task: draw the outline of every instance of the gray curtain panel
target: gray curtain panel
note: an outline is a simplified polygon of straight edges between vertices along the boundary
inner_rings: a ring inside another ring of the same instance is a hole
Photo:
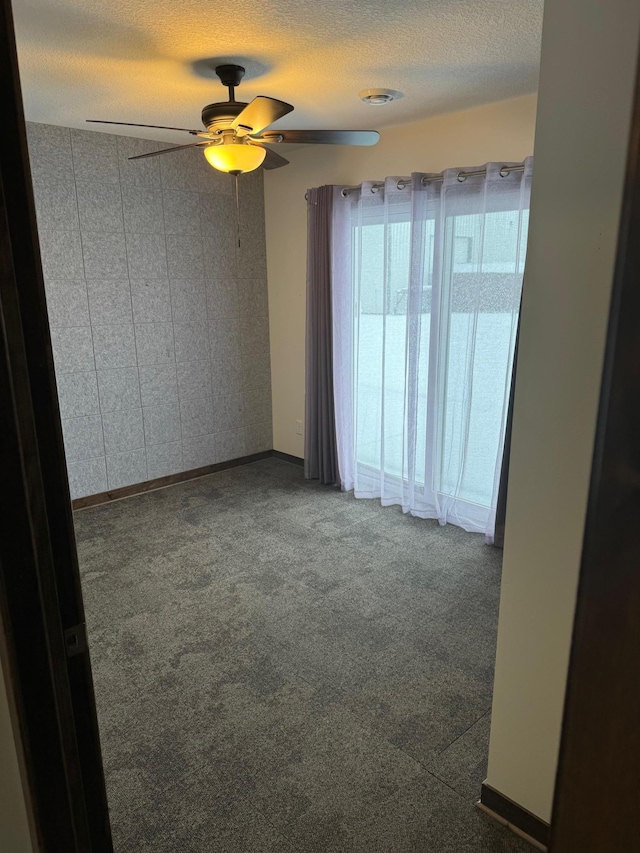
[[[510,387],[510,393],[505,430],[504,446],[496,508],[496,515],[493,545],[500,548],[504,548],[507,493],[511,445],[514,399],[520,328],[520,314],[518,321]]]
[[[336,484],[339,480],[335,419],[333,378],[332,287],[332,253],[331,249],[334,188],[330,185],[308,190],[307,286],[305,438],[305,478],[317,479],[324,484]]]

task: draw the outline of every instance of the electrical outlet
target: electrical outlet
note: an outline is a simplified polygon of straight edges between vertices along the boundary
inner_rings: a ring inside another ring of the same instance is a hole
[[[296,424],[296,434],[299,435],[303,435],[303,428],[302,421],[297,419]]]

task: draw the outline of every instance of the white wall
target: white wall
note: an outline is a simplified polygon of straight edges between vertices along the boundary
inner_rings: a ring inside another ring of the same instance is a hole
[[[19,772],[13,728],[6,688],[2,670],[2,660],[0,660],[0,850],[4,853],[32,853],[33,848],[31,843],[22,784]]]
[[[296,421],[304,418],[305,302],[306,258],[306,205],[304,194],[308,188],[328,184],[353,184],[390,175],[407,175],[414,171],[439,171],[449,167],[477,165],[496,160],[518,161],[533,153],[536,98],[532,95],[382,130],[379,144],[370,148],[318,146],[299,149],[288,154],[284,145],[280,151],[291,161],[289,166],[265,174],[265,199],[273,403],[274,449],[303,457],[303,437],[296,434]],[[378,114],[372,106],[370,126],[375,127]]]
[[[633,0],[546,0],[530,225],[515,406],[488,783],[545,820],[550,818],[581,548],[619,216],[640,25],[640,4]]]

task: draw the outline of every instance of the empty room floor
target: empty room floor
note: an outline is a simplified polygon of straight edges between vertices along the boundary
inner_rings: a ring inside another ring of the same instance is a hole
[[[293,853],[363,853],[531,851],[531,847],[474,808],[485,772],[500,578],[500,552],[454,526],[442,527],[304,480],[301,468],[274,458],[77,513],[75,520],[112,825],[116,853]]]

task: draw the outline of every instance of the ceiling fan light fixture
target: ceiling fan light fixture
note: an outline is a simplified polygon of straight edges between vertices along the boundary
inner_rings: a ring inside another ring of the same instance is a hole
[[[240,174],[253,171],[261,166],[266,156],[266,149],[258,145],[249,144],[236,141],[231,141],[220,144],[213,144],[204,148],[204,155],[211,166],[220,171],[235,174]]]
[[[289,161],[275,152],[271,147],[263,147],[262,142],[273,144],[279,143],[337,145],[375,145],[379,139],[379,132],[370,130],[268,130],[275,122],[295,109],[291,104],[268,96],[258,95],[249,104],[235,100],[235,90],[246,71],[242,66],[224,63],[215,69],[221,81],[228,89],[228,99],[204,106],[201,116],[204,130],[101,120],[87,120],[96,123],[187,132],[198,140],[190,143],[130,156],[128,160],[136,160],[198,148],[202,150],[209,164],[218,171],[235,175],[251,172],[262,166],[270,171],[287,165]],[[382,89],[396,97],[402,97],[402,93]],[[359,95],[368,94],[375,90],[366,90]],[[371,99],[371,103],[382,103]]]

